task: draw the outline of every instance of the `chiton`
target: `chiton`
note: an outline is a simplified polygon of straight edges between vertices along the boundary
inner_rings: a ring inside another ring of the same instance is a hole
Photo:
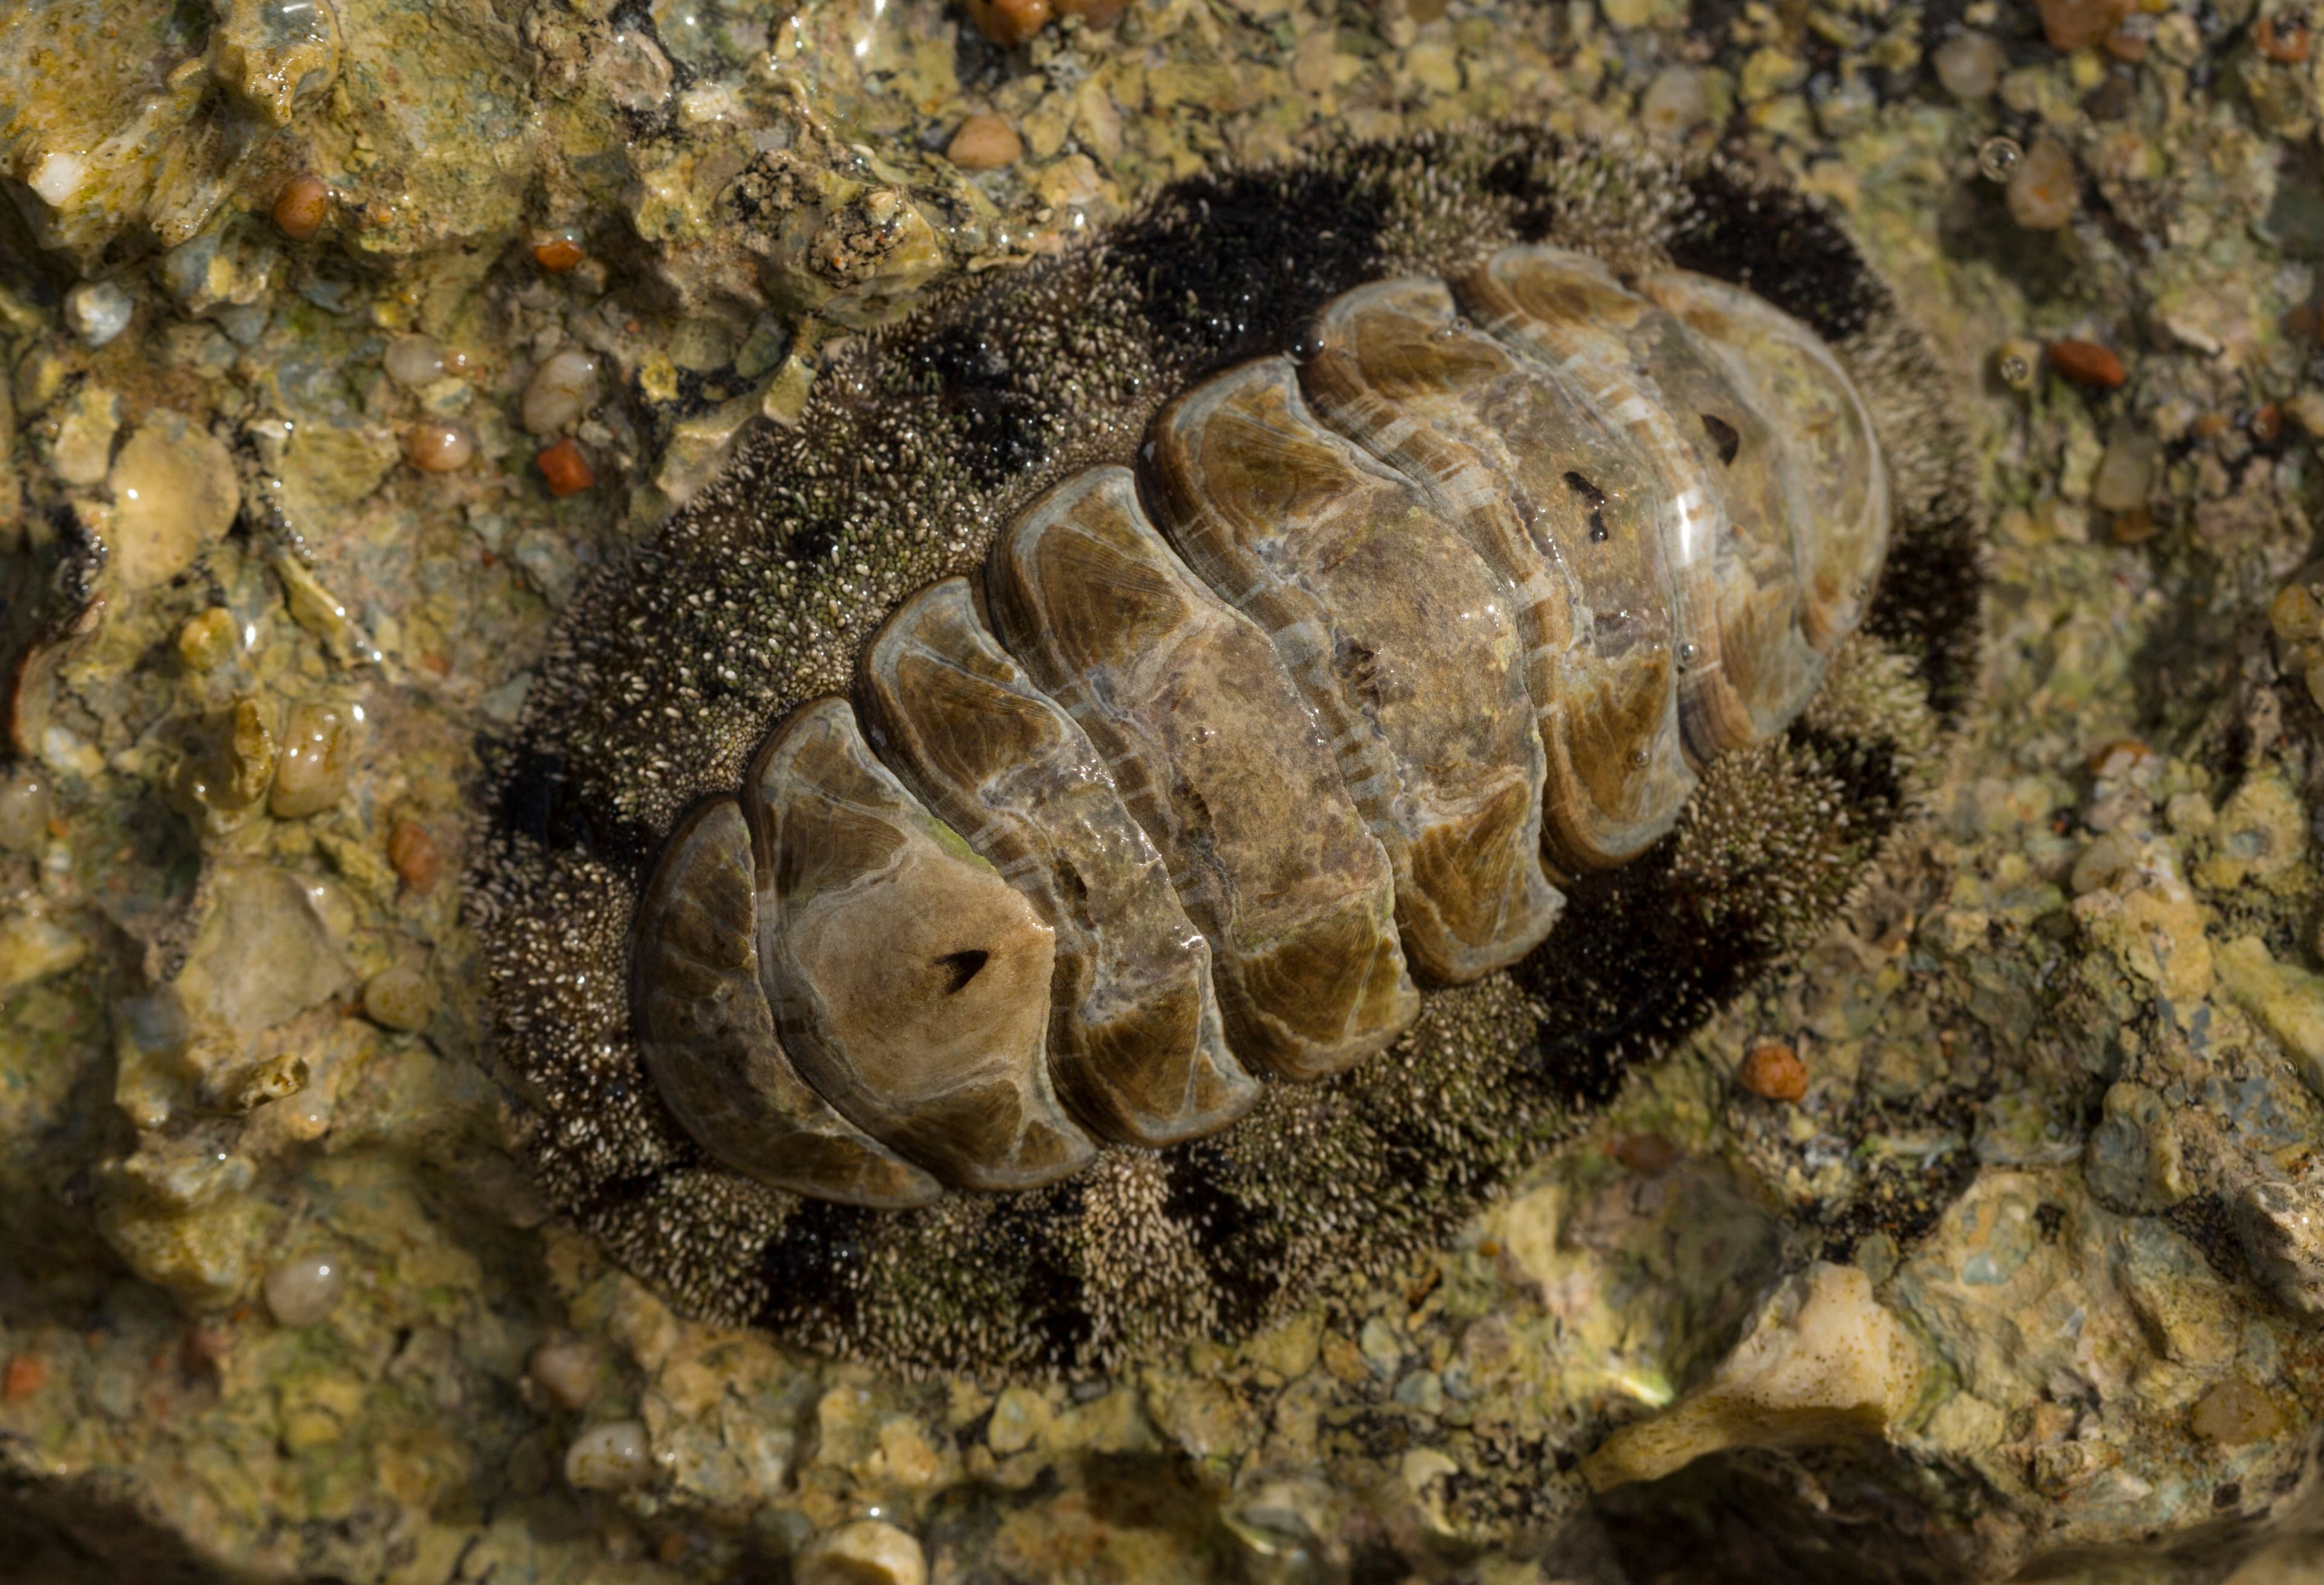
[[[1913,805],[1965,686],[1975,611],[1976,506],[1946,378],[1840,226],[1812,201],[1743,170],[1502,126],[1341,149],[1296,165],[1183,181],[1086,247],[930,301],[835,354],[797,424],[771,428],[653,541],[578,597],[511,744],[476,869],[503,1074],[549,1196],[627,1265],[699,1314],[770,1324],[808,1346],[913,1367],[1086,1368],[1187,1332],[1233,1333],[1438,1240],[1650,1055],[1829,918]]]

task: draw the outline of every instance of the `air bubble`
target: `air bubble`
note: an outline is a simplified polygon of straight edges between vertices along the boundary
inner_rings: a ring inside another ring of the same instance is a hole
[[[2024,151],[2016,141],[2006,135],[1996,135],[1987,140],[1978,149],[1977,157],[1979,172],[1988,180],[1997,182],[2006,182],[2023,159]]]

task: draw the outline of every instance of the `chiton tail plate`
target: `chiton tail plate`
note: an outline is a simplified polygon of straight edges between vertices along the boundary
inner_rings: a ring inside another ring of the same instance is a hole
[[[1932,718],[1958,691],[1976,514],[1960,431],[1932,357],[1842,232],[1807,199],[1713,163],[1674,168],[1503,126],[1347,149],[1294,170],[1180,183],[1093,246],[949,294],[839,355],[796,425],[766,432],[632,564],[593,583],[533,697],[481,871],[505,1068],[532,1116],[543,1183],[629,1263],[706,1313],[771,1322],[814,1345],[915,1364],[1073,1366],[1193,1326],[1236,1331],[1436,1239],[1549,1140],[1623,1055],[1681,1033],[1837,900],[1909,806]],[[562,932],[532,922],[563,908],[594,921]]]

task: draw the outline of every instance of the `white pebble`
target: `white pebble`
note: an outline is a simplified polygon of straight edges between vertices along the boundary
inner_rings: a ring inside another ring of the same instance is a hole
[[[278,1263],[268,1270],[263,1280],[263,1293],[270,1312],[280,1325],[297,1328],[310,1326],[325,1319],[337,1305],[345,1285],[343,1262],[323,1256],[305,1256]]]
[[[1641,98],[1638,112],[1639,122],[1650,134],[1671,139],[1681,138],[1709,117],[1711,108],[1703,72],[1691,67],[1673,66],[1665,68],[1651,81]]]
[[[531,1355],[529,1368],[533,1380],[558,1405],[569,1410],[584,1409],[595,1395],[601,1380],[602,1353],[597,1346],[586,1339],[567,1338],[541,1343]]]
[[[389,376],[406,388],[418,389],[439,378],[445,371],[445,361],[437,342],[424,335],[406,335],[390,343],[383,355],[383,365]]]
[[[1949,38],[1933,51],[1930,60],[1941,84],[1953,98],[1964,102],[1981,100],[1995,92],[2008,60],[2000,44],[1982,32],[1966,32]]]
[[[638,1486],[650,1479],[653,1470],[648,1432],[642,1423],[633,1419],[599,1424],[584,1430],[569,1446],[564,1468],[567,1483],[580,1489],[619,1489]]]
[[[925,1585],[928,1574],[922,1547],[910,1534],[879,1520],[861,1520],[819,1535],[804,1546],[793,1560],[793,1585]]]
[[[595,401],[597,394],[597,360],[584,351],[569,347],[555,353],[540,365],[529,381],[522,397],[521,419],[529,433],[546,436],[564,430],[579,420]]]
[[[92,347],[101,347],[118,336],[128,326],[134,311],[134,300],[119,284],[109,281],[80,283],[67,292],[65,299],[65,314],[75,333]]]

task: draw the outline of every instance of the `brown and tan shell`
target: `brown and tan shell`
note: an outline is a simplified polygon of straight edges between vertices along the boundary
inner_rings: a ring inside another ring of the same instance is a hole
[[[647,1066],[672,1110],[715,1158],[769,1185],[879,1210],[927,1204],[938,1189],[1028,1190],[1081,1173],[1107,1144],[1154,1148],[1224,1129],[1260,1101],[1262,1082],[1315,1083],[1376,1056],[1414,1025],[1422,987],[1469,983],[1555,942],[1563,885],[1632,860],[1670,831],[1707,764],[1781,733],[1808,703],[1833,647],[1860,621],[1890,535],[1887,475],[1864,401],[1814,332],[1746,290],[1677,270],[1625,281],[1585,254],[1534,244],[1501,248],[1462,277],[1394,276],[1325,301],[1296,351],[1218,370],[1164,405],[1134,457],[1068,474],[999,528],[981,580],[945,579],[907,597],[860,653],[853,696],[814,697],[773,723],[741,787],[688,815],[664,847],[634,924],[632,1010]]]

